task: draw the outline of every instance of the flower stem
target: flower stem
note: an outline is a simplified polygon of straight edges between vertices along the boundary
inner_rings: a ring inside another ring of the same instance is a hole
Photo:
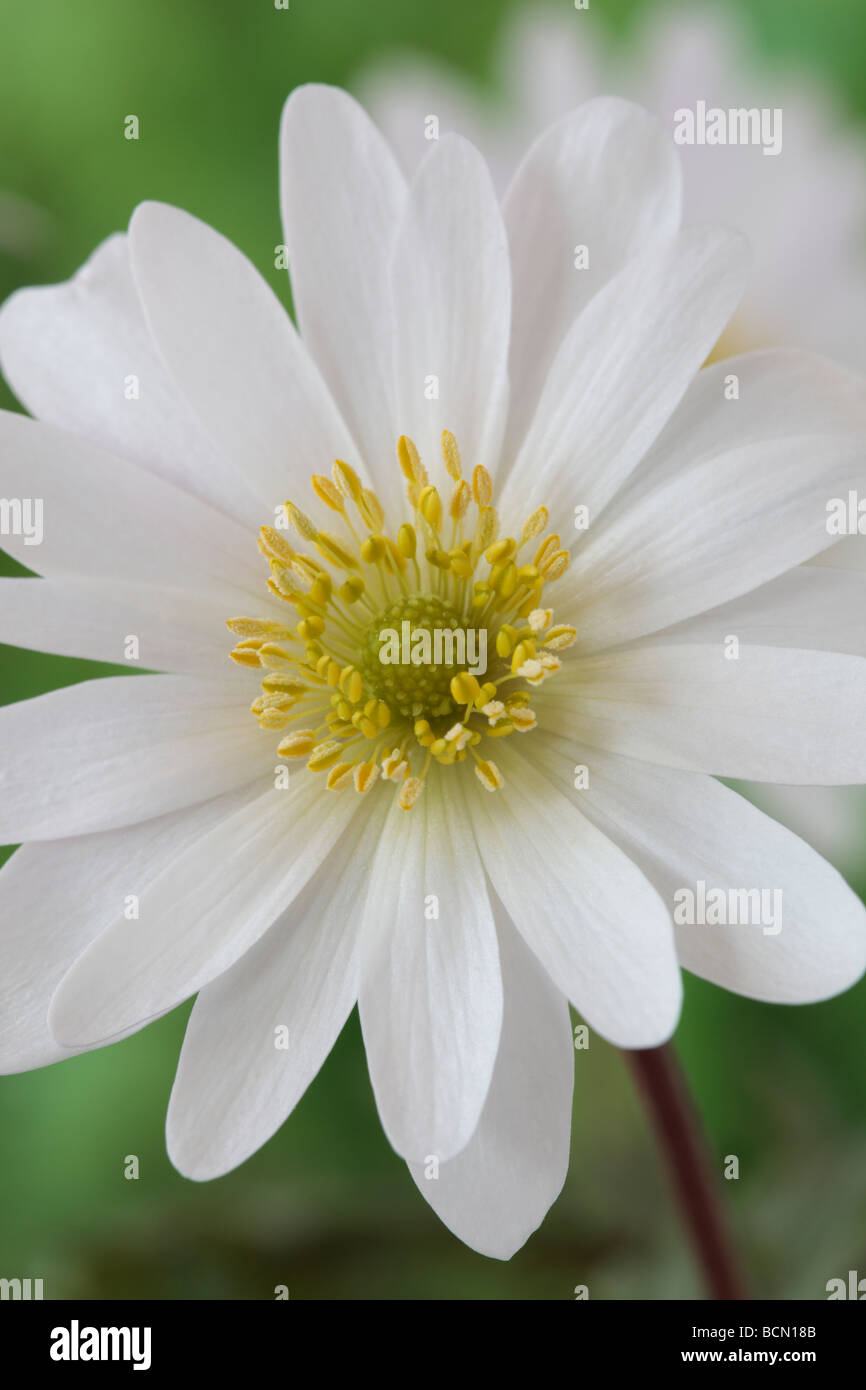
[[[707,1144],[683,1071],[671,1045],[627,1052],[626,1056],[646,1105],[668,1165],[675,1191],[711,1298],[718,1300],[739,1300],[747,1296],[723,1213],[717,1182],[713,1176]]]

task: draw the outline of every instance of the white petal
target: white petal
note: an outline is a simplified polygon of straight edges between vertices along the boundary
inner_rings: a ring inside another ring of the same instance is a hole
[[[167,1146],[172,1162],[185,1176],[203,1181],[230,1171],[266,1142],[287,1118],[323,1064],[356,1001],[358,990],[358,903],[389,801],[380,798],[369,811],[362,807],[323,865],[292,905],[236,964],[201,990],[190,1017],[167,1116]],[[287,1045],[283,1046],[277,1033],[287,1029]]]
[[[576,548],[570,569],[560,585],[560,608],[574,603],[584,651],[600,648],[661,628],[743,594],[826,548],[835,542],[827,529],[827,502],[863,482],[863,441],[866,436],[866,387],[859,378],[827,362],[800,352],[773,350],[732,358],[701,371],[650,453]],[[730,379],[737,381],[739,397],[729,398]]]
[[[56,1038],[66,1046],[107,1041],[129,1027],[146,1022],[185,999],[234,964],[290,904],[321,865],[355,809],[352,797],[338,798],[314,787],[315,774],[302,772],[287,790],[272,788],[223,821],[179,856],[140,894],[139,917],[133,925],[119,916],[90,946],[63,979],[53,999],[48,1022]]]
[[[507,406],[507,363],[510,316],[510,270],[504,225],[487,168],[477,151],[466,141],[452,135],[435,142],[414,179],[394,254],[396,406],[399,432],[412,436],[427,464],[439,465],[441,429],[453,431],[469,469],[479,464],[493,470],[499,455]],[[428,399],[429,378],[436,377],[438,396]]]
[[[737,659],[727,659],[724,645],[666,643],[660,638],[630,647],[572,661],[563,667],[545,700],[544,723],[552,731],[625,756],[720,776],[766,781],[829,785],[866,782],[866,730],[862,717],[866,693],[866,658],[828,652],[741,645]]]
[[[334,88],[310,85],[294,90],[284,108],[281,130],[281,205],[295,307],[303,339],[319,366],[376,482],[392,484],[396,441],[393,419],[393,342],[388,267],[405,197],[405,182],[389,149],[362,109],[346,94]]]
[[[523,510],[531,496],[541,496],[558,526],[571,525],[576,504],[584,505],[592,522],[619,489],[663,428],[732,312],[743,288],[745,246],[736,234],[714,229],[689,229],[634,258],[594,296],[567,333],[549,369],[533,419],[509,475],[502,501],[503,511]]]
[[[0,871],[0,1070],[4,1074],[49,1065],[81,1049],[66,1049],[57,1043],[48,1029],[49,1001],[64,974],[87,947],[128,905],[126,899],[155,877],[170,860],[255,793],[245,789],[197,806],[117,831],[21,846]]]
[[[524,437],[552,361],[572,323],[598,290],[632,258],[672,236],[679,226],[681,199],[680,168],[673,142],[658,120],[639,107],[615,97],[601,97],[585,103],[545,131],[532,146],[519,167],[504,202],[514,276],[514,329],[510,370],[514,394],[509,431],[509,451],[513,454]],[[588,248],[588,267],[577,269],[574,258],[580,245]]]
[[[421,1193],[452,1232],[480,1254],[508,1260],[540,1224],[561,1189],[567,1175],[570,1143],[574,1053],[567,1000],[552,984],[501,908],[496,912],[504,997],[502,1033],[491,1087],[477,1128],[465,1150],[433,1172],[432,1165],[410,1164],[410,1172]]]
[[[243,680],[225,683],[164,674],[91,680],[0,708],[0,844],[77,835],[133,823],[206,800],[269,773],[274,761],[273,737],[261,730],[248,710],[248,691]]]
[[[0,410],[0,448],[4,461],[4,496],[41,503],[42,537],[31,525],[39,513],[32,511],[21,534],[3,535],[4,547],[20,563],[46,576],[118,579],[206,591],[235,605],[240,594],[262,595],[265,571],[252,533],[247,529],[141,467],[25,416]]]
[[[801,840],[714,779],[615,757],[542,735],[540,757],[553,780],[643,869],[673,913],[681,889],[697,894],[699,881],[710,891],[766,889],[760,925],[679,925],[675,928],[679,958],[684,967],[732,991],[772,1002],[805,1003],[829,997],[851,986],[866,970],[866,910],[838,872]],[[588,787],[570,791],[572,766],[578,762],[589,767]]]
[[[808,564],[799,566],[747,594],[667,629],[656,638],[665,643],[716,643],[722,646],[733,634],[741,644],[824,650],[866,656],[866,574],[842,569],[817,567]]]
[[[761,441],[704,459],[639,498],[611,524],[588,539],[575,556],[561,589],[560,608],[579,627],[583,651],[601,650],[660,629],[749,592],[814,555],[834,540],[827,532],[826,499],[857,487],[866,475],[863,442],[845,437],[797,437]]]
[[[505,778],[505,786],[491,794],[479,786],[473,797],[473,823],[486,870],[509,915],[554,982],[596,1031],[618,1046],[643,1048],[661,1044],[672,1034],[679,1014],[682,993],[670,919],[660,898],[639,869],[534,768],[528,756],[499,746],[494,760]]]
[[[131,273],[127,237],[116,234],[103,243],[70,281],[59,285],[19,290],[0,308],[0,363],[11,388],[34,416],[109,451],[120,454],[231,515],[238,515],[245,488],[243,473],[238,475],[202,430],[178,392],[149,335]]]
[[[372,880],[363,919],[360,1015],[372,1084],[383,1127],[393,1147],[405,1157],[421,1161],[433,1154],[443,1162],[466,1146],[476,1126],[489,1088],[499,1040],[502,1016],[502,992],[495,927],[483,874],[466,811],[455,795],[445,796],[431,778],[419,802],[408,813],[393,807],[371,870]],[[438,917],[428,919],[425,911],[433,894],[438,901]]]
[[[231,675],[228,656],[233,642],[224,622],[229,615],[222,601],[207,594],[142,584],[66,578],[61,580],[0,579],[0,641],[33,650],[120,664],[128,660],[125,649],[129,636],[136,636],[139,646],[133,667],[202,677],[210,671],[223,680]],[[269,600],[264,600],[256,609],[257,616],[274,615]]]
[[[130,247],[134,274],[151,332],[176,382],[205,430],[218,443],[259,505],[258,525],[273,520],[273,508],[282,505],[290,489],[308,485],[311,473],[328,473],[335,457],[357,464],[353,442],[317,370],[281,303],[249,260],[224,237],[194,217],[165,203],[146,202],[137,209],[130,224]]]

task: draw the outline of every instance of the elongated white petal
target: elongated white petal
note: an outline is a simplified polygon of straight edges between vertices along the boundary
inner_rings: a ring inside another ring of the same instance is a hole
[[[3,536],[4,546],[19,562],[47,577],[78,577],[156,583],[186,589],[203,590],[234,604],[240,591],[262,593],[262,563],[249,530],[139,466],[44,424],[10,412],[0,411],[0,451],[3,457],[4,497],[30,502],[30,511],[22,511],[23,526]]]
[[[838,872],[802,840],[712,778],[619,758],[541,733],[538,756],[555,784],[638,863],[658,890],[672,914],[693,919],[675,927],[679,959],[684,967],[735,992],[774,1002],[805,1003],[829,997],[851,986],[866,970],[866,910]],[[722,890],[728,923],[705,924],[695,921],[699,902]],[[588,767],[587,785],[575,792],[571,775],[575,763]]]
[[[509,451],[513,456],[524,437],[553,359],[574,320],[601,288],[631,259],[672,236],[679,226],[681,200],[681,170],[670,135],[655,118],[639,107],[615,97],[601,97],[585,103],[547,129],[533,144],[517,170],[504,201],[514,278],[514,330],[511,354],[512,410],[509,426]]]
[[[399,431],[411,435],[427,464],[439,465],[442,428],[453,432],[470,469],[478,464],[494,471],[505,425],[511,285],[505,229],[488,171],[476,149],[455,135],[435,142],[413,181],[395,248],[393,270],[396,353],[396,406]]]
[[[545,726],[558,733],[625,756],[685,769],[761,781],[829,785],[866,781],[866,729],[861,718],[866,696],[866,661],[863,657],[774,647],[740,646],[736,659],[727,658],[725,644],[667,643],[660,639],[570,662],[557,677],[557,686],[545,700]]]
[[[483,873],[466,812],[451,794],[446,797],[431,778],[421,799],[408,814],[395,805],[384,829],[381,844],[371,868],[371,888],[364,909],[360,1014],[372,1084],[383,1127],[394,1148],[406,1158],[422,1161],[432,1154],[444,1162],[465,1147],[476,1127],[490,1085],[502,1022],[502,995],[495,927]]]
[[[58,983],[82,952],[121,913],[135,914],[137,895],[171,860],[256,793],[255,789],[242,789],[203,804],[119,830],[21,846],[0,871],[0,1072],[7,1074],[50,1064],[81,1050],[58,1045],[48,1027],[49,1003]],[[134,917],[130,915],[129,930],[134,930]]]
[[[0,579],[0,641],[34,650],[115,663],[128,661],[131,669],[159,670],[196,677],[212,673],[224,680],[231,669],[228,664],[232,640],[224,622],[228,615],[223,600],[213,600],[208,594],[141,584],[67,578],[62,580]],[[130,660],[128,644],[132,636],[138,641],[135,657]],[[255,611],[274,611],[266,600]],[[248,607],[247,598],[239,594],[238,603]]]
[[[549,781],[535,770],[529,757],[500,746],[495,759],[506,785],[491,795],[480,787],[473,793],[472,818],[485,868],[511,919],[553,980],[595,1030],[620,1047],[658,1046],[671,1035],[679,1016],[681,989],[670,919],[662,901],[644,875],[611,840],[597,830]]]
[[[580,629],[582,650],[601,650],[660,629],[757,588],[833,543],[826,526],[826,499],[859,485],[866,474],[862,441],[840,436],[780,438],[744,446],[702,461],[648,492],[609,526],[579,549],[563,584],[560,607]]]
[[[236,964],[201,990],[190,1017],[167,1115],[167,1147],[173,1163],[187,1177],[202,1180],[219,1176],[235,1167],[266,1142],[289,1115],[327,1057],[358,996],[359,903],[366,889],[367,872],[389,803],[382,798],[369,811],[364,806],[329,853],[327,862],[292,904]]]
[[[273,744],[248,713],[243,681],[221,683],[178,676],[142,675],[88,681],[0,708],[0,844],[79,835],[140,821],[209,799],[260,776],[267,777],[274,761]]]
[[[138,207],[130,224],[130,247],[134,274],[150,330],[176,382],[207,433],[217,441],[260,504],[258,523],[273,522],[273,513],[291,489],[308,485],[311,473],[328,472],[336,456],[357,465],[354,444],[315,366],[282,305],[249,260],[223,236],[180,209],[151,201]]]
[[[666,644],[675,642],[729,645],[732,637],[745,644],[832,651],[866,657],[866,573],[807,565],[799,566],[747,594],[664,630],[656,639]]]
[[[562,1188],[568,1170],[574,1055],[567,1000],[552,983],[499,906],[496,914],[504,996],[502,1033],[490,1090],[475,1133],[462,1153],[442,1165],[409,1164],[410,1172],[420,1191],[446,1225],[467,1245],[487,1256],[508,1260],[536,1229]]]
[[[220,823],[169,864],[156,880],[146,884],[140,898],[139,917],[132,927],[120,915],[89,947],[65,976],[53,999],[48,1022],[55,1037],[66,1046],[106,1041],[174,1006],[232,966],[262,935],[322,865],[355,808],[351,798],[333,798],[313,788],[314,774],[303,772],[287,790],[273,788]]]
[[[388,268],[406,193],[404,180],[386,143],[358,104],[336,88],[309,84],[295,90],[284,107],[280,139],[282,217],[295,306],[302,336],[324,376],[376,482],[392,483],[395,443],[393,416],[393,325]]]
[[[131,273],[127,237],[118,233],[102,243],[72,279],[59,285],[19,290],[0,307],[0,365],[14,392],[35,417],[140,465],[232,516],[239,517],[249,496],[243,472],[238,473],[202,429],[178,391],[150,336]]]
[[[574,507],[584,505],[593,521],[619,489],[662,430],[734,308],[743,288],[745,250],[736,234],[713,229],[689,229],[634,258],[594,296],[563,339],[546,377],[535,413],[508,478],[502,500],[502,509],[523,511],[532,495],[543,497],[558,525],[573,524]]]

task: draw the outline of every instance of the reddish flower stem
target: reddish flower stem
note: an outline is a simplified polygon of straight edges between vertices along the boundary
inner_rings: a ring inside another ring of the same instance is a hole
[[[747,1296],[723,1213],[718,1183],[713,1174],[708,1148],[699,1117],[677,1057],[670,1044],[656,1048],[625,1053],[651,1117],[652,1123],[666,1159],[671,1179],[711,1298],[718,1300],[740,1300]]]

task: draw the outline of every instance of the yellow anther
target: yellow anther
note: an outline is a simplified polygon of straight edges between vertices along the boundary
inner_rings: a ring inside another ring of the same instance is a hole
[[[358,601],[364,593],[365,589],[365,585],[363,580],[360,575],[349,575],[339,589],[338,592],[343,601],[349,604],[353,604]]]
[[[271,561],[271,577],[268,582],[268,586],[282,598],[291,601],[302,591],[294,574],[276,561]]]
[[[265,676],[262,681],[262,689],[268,692],[281,692],[298,698],[305,693],[307,688],[305,684],[294,676],[272,671]]]
[[[226,619],[226,626],[236,635],[243,638],[250,638],[271,636],[276,639],[286,639],[292,636],[291,629],[272,621],[265,621],[245,618]]]
[[[486,585],[476,585],[472,601],[472,607],[479,610],[485,608],[492,594],[492,590]]]
[[[401,555],[408,559],[413,559],[416,553],[417,539],[414,527],[404,522],[399,529],[397,539],[397,547]]]
[[[247,648],[237,647],[229,653],[231,659],[239,665],[253,668],[261,666],[259,651],[252,648]]]
[[[314,748],[316,740],[315,730],[298,730],[290,734],[282,740],[277,749],[278,755],[288,758],[297,758],[308,757]]]
[[[451,572],[459,578],[464,579],[470,577],[473,572],[474,567],[470,558],[460,547],[456,547],[448,552],[450,559],[450,566]]]
[[[401,809],[408,810],[414,806],[423,790],[423,781],[417,777],[408,777],[403,783],[398,796],[398,803]]]
[[[463,480],[459,480],[452,491],[449,506],[449,514],[453,520],[458,520],[465,516],[471,500],[471,491],[469,485]]]
[[[435,486],[428,485],[420,492],[418,500],[418,510],[434,531],[438,531],[441,525],[442,517],[442,506],[440,496]]]
[[[429,563],[442,570],[448,570],[451,566],[451,558],[449,554],[443,550],[437,547],[430,547],[425,552],[425,556]]]
[[[518,587],[518,573],[517,568],[511,560],[503,568],[503,572],[494,586],[501,597],[504,599],[511,597]]]
[[[361,500],[363,489],[361,481],[355,470],[343,460],[337,459],[332,466],[332,474],[337,487],[343,496],[349,498],[357,504]]]
[[[535,644],[531,641],[521,641],[514,648],[511,658],[511,669],[512,673],[517,673],[523,664],[535,656]]]
[[[550,628],[544,638],[544,645],[551,650],[561,650],[570,647],[575,641],[577,637],[577,630],[569,625],[558,625]]]
[[[378,737],[380,732],[379,726],[375,723],[373,719],[362,714],[357,726],[365,737],[371,740]]]
[[[330,575],[322,572],[312,583],[309,596],[312,602],[324,608],[330,600],[333,590],[333,582]]]
[[[414,734],[419,744],[423,747],[430,747],[435,741],[436,737],[431,728],[429,721],[425,719],[420,719],[415,722],[413,729]]]
[[[495,540],[498,527],[498,517],[495,507],[484,506],[480,509],[473,542],[475,551],[479,553],[485,550]]]
[[[468,672],[463,672],[453,677],[450,683],[450,691],[455,702],[459,705],[468,705],[476,703],[481,695],[481,688],[475,676]]]
[[[503,659],[507,659],[513,650],[515,637],[514,630],[509,624],[504,624],[500,629],[496,637],[495,646],[497,654]]]
[[[531,611],[528,617],[529,625],[533,632],[540,633],[544,631],[552,621],[553,613],[552,609],[543,609],[539,608]]]
[[[441,443],[442,456],[448,473],[454,479],[459,481],[462,477],[462,465],[458,446],[454,435],[448,430],[442,430]]]
[[[292,664],[295,659],[289,651],[279,645],[267,642],[260,650],[259,654],[262,664],[273,670],[281,670]]]
[[[345,699],[339,699],[336,704],[336,711],[341,720],[350,723],[352,722],[354,712],[353,707],[349,701]]]
[[[525,585],[534,585],[539,578],[539,572],[535,565],[527,564],[518,569],[517,574],[519,581]]]
[[[487,508],[491,501],[493,492],[492,483],[489,473],[483,465],[478,465],[473,469],[472,480],[472,488],[474,499],[479,508]]]
[[[546,506],[541,506],[532,513],[523,526],[521,538],[524,543],[541,534],[547,527],[549,516]]]
[[[479,761],[476,766],[475,773],[487,790],[493,791],[504,786],[504,780],[497,766],[492,761]]]
[[[306,540],[315,541],[318,533],[314,524],[294,503],[289,500],[284,505],[289,520],[297,532]]]
[[[502,722],[498,721],[492,726],[487,729],[487,736],[493,738],[506,736],[514,732],[514,725],[509,719]]]
[[[343,744],[336,740],[325,740],[315,746],[307,763],[308,769],[312,771],[324,771],[334,766],[339,760],[343,751]]]
[[[399,463],[405,477],[416,484],[419,488],[425,486],[428,480],[426,471],[414,442],[407,435],[402,435],[398,441],[397,451]]]
[[[313,490],[323,503],[333,510],[342,513],[345,509],[345,503],[344,498],[340,491],[331,480],[322,475],[314,474],[311,480]]]
[[[317,616],[313,615],[302,620],[297,626],[297,631],[303,640],[312,640],[321,635],[325,629],[325,623],[323,619]]]
[[[495,542],[486,549],[485,558],[491,565],[495,565],[507,562],[512,558],[517,548],[516,541],[512,538],[504,538]]]
[[[326,781],[326,789],[334,791],[342,790],[351,781],[354,768],[354,763],[337,763],[329,772]]]
[[[396,544],[390,537],[386,536],[385,538],[388,551],[384,562],[389,573],[405,572],[407,565],[406,559],[399,551]]]
[[[365,563],[378,565],[387,553],[387,546],[383,537],[378,535],[370,535],[361,543],[361,556]]]
[[[568,550],[562,549],[553,554],[551,558],[547,561],[541,571],[545,582],[552,582],[562,576],[568,567],[570,558]]]
[[[558,534],[553,533],[541,542],[536,552],[534,560],[535,565],[540,569],[546,561],[556,552],[560,545],[560,538]]]
[[[489,721],[490,725],[494,725],[505,716],[505,707],[501,701],[491,700],[481,707],[481,713],[485,715]]]
[[[258,721],[261,727],[265,729],[274,731],[284,728],[289,721],[290,716],[287,711],[276,708],[266,708],[261,711],[258,716]]]
[[[355,788],[359,794],[363,794],[370,790],[378,777],[380,770],[378,765],[374,760],[356,765],[353,776]]]
[[[339,538],[325,531],[317,532],[315,542],[317,547],[323,556],[337,566],[344,569],[353,570],[358,569],[358,562]]]
[[[496,697],[497,689],[496,685],[491,682],[486,682],[481,686],[480,697],[481,701],[490,701]]]
[[[382,701],[378,701],[375,717],[377,724],[380,729],[384,729],[389,726],[391,719],[391,711],[388,705]]]
[[[515,730],[521,733],[528,732],[536,726],[537,722],[537,717],[532,709],[516,707],[509,712],[510,720]]]
[[[263,525],[260,529],[260,547],[269,557],[282,560],[287,563],[291,561],[294,553],[286,540],[272,527]]]
[[[434,757],[440,757],[449,751],[449,745],[445,739],[440,737],[436,739],[430,746],[430,750]]]
[[[381,531],[385,524],[385,512],[376,494],[372,489],[364,488],[361,497],[357,503],[359,511],[365,524],[372,531]]]

